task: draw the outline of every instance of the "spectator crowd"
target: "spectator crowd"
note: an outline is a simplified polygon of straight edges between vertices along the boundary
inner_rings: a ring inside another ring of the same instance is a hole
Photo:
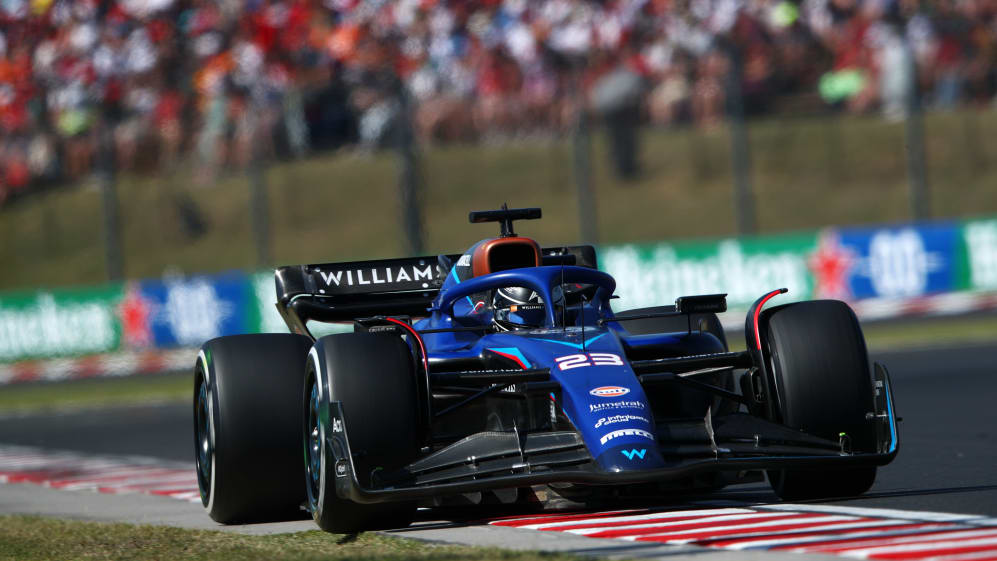
[[[917,91],[926,105],[992,104],[997,88],[997,0],[302,0],[0,0],[0,199],[33,186],[81,178],[92,172],[100,154],[110,154],[119,169],[167,171],[185,161],[204,179],[262,156],[291,157],[342,146],[381,147],[410,125],[421,142],[477,141],[564,130],[584,111],[606,121],[711,127],[722,121],[735,91],[746,114],[803,111],[882,112],[892,119],[904,116],[908,92]]]

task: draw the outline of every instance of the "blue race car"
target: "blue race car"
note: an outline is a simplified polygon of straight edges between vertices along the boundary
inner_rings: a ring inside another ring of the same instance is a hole
[[[617,312],[611,308],[615,279],[596,268],[595,250],[591,246],[545,248],[513,231],[513,220],[540,218],[540,209],[505,209],[470,213],[471,222],[500,222],[502,235],[479,242],[461,255],[281,267],[276,270],[277,307],[293,333],[229,336],[205,343],[195,366],[195,454],[202,501],[212,519],[226,524],[300,516],[302,505],[326,531],[347,532],[408,525],[418,506],[521,500],[584,503],[630,497],[647,499],[687,489],[713,489],[765,473],[776,494],[785,500],[857,495],[871,488],[878,467],[897,455],[898,435],[888,373],[880,363],[870,367],[862,331],[851,308],[839,301],[809,301],[762,308],[785,288],[760,295],[745,319],[745,351],[731,352],[716,313],[726,311],[725,294],[684,296],[673,305]],[[308,327],[314,323],[352,322],[354,332],[315,337]]]

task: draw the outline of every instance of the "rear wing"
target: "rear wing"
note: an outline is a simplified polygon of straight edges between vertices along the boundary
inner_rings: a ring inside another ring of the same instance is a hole
[[[310,335],[306,325],[307,321],[340,322],[378,315],[411,316],[417,317],[426,316],[428,308],[437,294],[450,267],[461,255],[449,255],[287,266],[278,267],[275,271],[277,309],[292,332]],[[572,265],[597,268],[596,254],[593,245],[542,248],[543,265]]]

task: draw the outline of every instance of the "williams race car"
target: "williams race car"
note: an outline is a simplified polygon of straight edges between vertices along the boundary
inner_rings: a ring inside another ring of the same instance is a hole
[[[889,463],[898,452],[897,424],[888,373],[880,363],[871,368],[859,323],[846,303],[830,300],[797,302],[762,309],[782,288],[760,296],[746,315],[744,351],[731,352],[716,313],[726,311],[725,294],[680,297],[674,305],[614,312],[614,278],[596,268],[596,254],[591,246],[545,248],[513,231],[513,220],[540,218],[540,209],[505,209],[470,213],[471,222],[500,222],[501,236],[480,241],[462,255],[278,267],[276,271],[276,305],[292,333],[228,336],[206,342],[196,362],[193,411],[196,465],[202,501],[212,519],[225,524],[300,516],[302,505],[325,531],[346,532],[408,525],[418,506],[439,506],[464,501],[562,500],[578,503],[657,496],[687,489],[714,489],[764,472],[778,497],[791,500],[862,494],[871,487],[878,466]],[[309,326],[316,322],[352,322],[353,332],[314,337]]]

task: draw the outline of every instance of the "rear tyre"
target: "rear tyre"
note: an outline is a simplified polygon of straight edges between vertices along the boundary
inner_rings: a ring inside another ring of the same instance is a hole
[[[788,304],[764,311],[760,320],[767,334],[769,363],[776,400],[773,416],[786,425],[820,437],[837,441],[844,433],[854,451],[874,452],[876,444],[875,425],[866,419],[866,413],[874,410],[874,396],[866,345],[858,321],[852,310],[843,301],[823,300]],[[876,466],[854,468],[810,470],[799,469],[769,470],[767,474],[775,492],[783,501],[860,495],[874,484]]]
[[[336,495],[334,457],[327,438],[332,429],[328,424],[330,402],[337,401],[342,403],[346,429],[358,479],[363,487],[371,487],[375,471],[389,472],[410,463],[416,456],[419,448],[417,394],[412,353],[403,340],[393,334],[347,333],[323,337],[315,343],[308,360],[304,396],[304,441],[305,445],[307,505],[314,519],[323,530],[335,533],[351,533],[367,530],[403,527],[411,524],[416,508],[415,502],[398,502],[363,504]]]
[[[305,498],[305,489],[301,482],[302,465],[301,454],[300,396],[303,389],[303,373],[310,342],[307,337],[290,334],[253,334],[218,338],[204,343],[196,363],[193,407],[195,456],[197,475],[202,502],[212,519],[223,524],[283,520],[301,517],[300,507]]]

